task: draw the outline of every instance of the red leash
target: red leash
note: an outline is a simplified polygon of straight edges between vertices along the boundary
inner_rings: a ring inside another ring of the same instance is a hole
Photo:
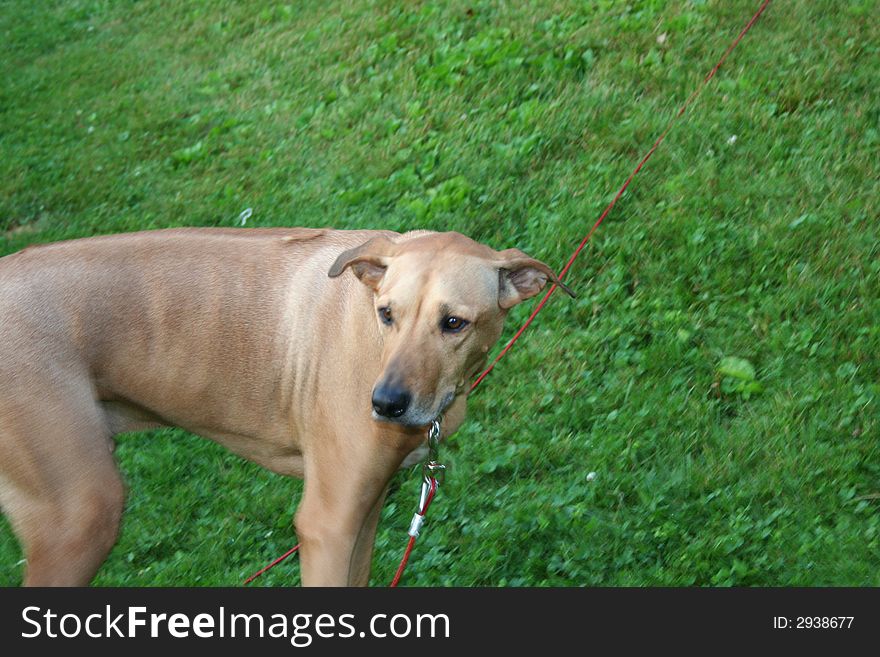
[[[559,274],[557,279],[562,280],[569,270],[594,233],[603,222],[638,173],[651,157],[680,118],[712,79],[731,53],[761,16],[772,0],[764,0],[757,11],[726,50],[718,62],[709,72],[698,87],[688,98],[629,176],[590,230],[577,247]],[[438,481],[426,472],[422,487],[423,497],[410,529],[410,538],[398,569],[390,586],[396,587],[403,574],[418,535],[418,530],[437,489]],[[470,392],[477,388],[500,360],[513,346],[543,308],[558,285],[553,284],[524,323],[492,362],[471,385]],[[282,561],[299,548],[299,544],[287,553],[259,571],[246,580],[247,584]],[[425,481],[430,489],[425,498]]]
[[[403,574],[419,533],[420,528],[431,502],[436,494],[438,484],[437,479],[430,475],[426,480],[429,488],[423,504],[420,504],[420,508],[414,517],[409,532],[410,537],[404,554],[390,586],[396,588]]]
[[[272,562],[252,575],[243,582],[245,586],[261,575],[286,559],[300,548],[300,544],[299,543],[283,555]]]
[[[761,6],[724,53],[716,65],[707,75],[702,82],[681,107],[649,150],[629,176],[612,200],[572,254],[567,263],[558,275],[558,279],[562,280],[586,245],[628,187],[630,183],[648,161],[678,120],[695,100],[720,68],[729,55],[755,23],[772,0],[765,0]],[[512,347],[537,316],[557,287],[554,283],[526,321],[488,367],[479,376],[471,386],[471,392],[482,382],[500,360]]]

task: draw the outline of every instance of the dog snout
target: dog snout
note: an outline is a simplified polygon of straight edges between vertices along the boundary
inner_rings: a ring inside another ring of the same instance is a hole
[[[411,401],[411,395],[405,390],[398,387],[387,385],[381,385],[374,389],[372,396],[372,405],[375,412],[380,416],[388,418],[400,418],[407,410]]]

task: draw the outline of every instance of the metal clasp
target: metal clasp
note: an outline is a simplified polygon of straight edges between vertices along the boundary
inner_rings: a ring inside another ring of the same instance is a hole
[[[428,431],[428,447],[429,451],[427,460],[424,464],[422,470],[423,475],[422,500],[426,496],[425,487],[426,483],[430,489],[430,481],[432,478],[437,480],[438,485],[444,483],[446,466],[439,462],[439,448],[442,416],[432,421]]]
[[[438,462],[439,456],[440,428],[442,418],[439,417],[432,421],[428,431],[428,441],[429,455],[422,468],[422,478],[418,508],[412,519],[408,533],[413,539],[418,537],[425,518],[427,507],[433,490],[435,495],[438,486],[443,483],[445,476],[445,465]]]
[[[436,460],[438,456],[438,451],[440,439],[442,417],[438,417],[432,421],[429,427],[428,434],[429,460]]]
[[[425,511],[428,498],[432,486],[430,481],[426,478],[422,482],[420,493],[417,515],[423,515]]]

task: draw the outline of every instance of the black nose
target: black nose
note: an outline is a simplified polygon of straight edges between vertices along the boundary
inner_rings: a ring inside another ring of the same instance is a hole
[[[401,416],[406,412],[411,400],[410,394],[406,391],[396,387],[386,385],[382,385],[373,390],[372,401],[372,406],[376,413],[381,416],[391,418],[396,418]]]

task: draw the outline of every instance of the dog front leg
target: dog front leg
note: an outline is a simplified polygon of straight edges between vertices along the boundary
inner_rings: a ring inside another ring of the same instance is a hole
[[[367,586],[369,583],[375,539],[377,528],[388,490],[386,486],[364,521],[357,539],[352,557],[349,585],[354,586]]]
[[[296,532],[301,545],[300,551],[302,582],[303,586],[336,586],[367,585],[369,577],[369,562],[377,522],[385,489],[393,471],[369,475],[349,468],[347,476],[310,468],[307,463],[304,494],[295,517]]]

